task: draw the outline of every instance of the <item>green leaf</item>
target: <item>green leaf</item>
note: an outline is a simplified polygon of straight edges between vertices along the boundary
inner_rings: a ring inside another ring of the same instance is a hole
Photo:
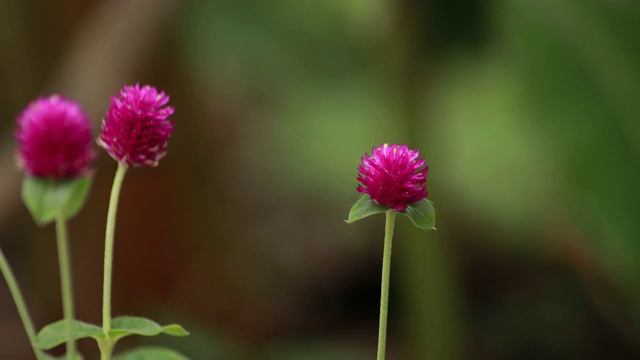
[[[352,223],[356,221],[364,218],[374,214],[386,212],[388,208],[380,204],[375,202],[367,195],[364,195],[354,204],[349,213],[348,219],[345,221],[348,223]]]
[[[187,357],[173,350],[167,348],[159,347],[153,347],[150,346],[146,347],[142,347],[125,352],[117,355],[113,357],[113,360],[189,360]]]
[[[126,336],[133,335],[154,336],[163,333],[173,336],[186,336],[190,334],[179,325],[175,324],[162,326],[148,319],[139,317],[120,317],[112,320],[109,336],[114,342]],[[61,320],[44,327],[38,334],[36,338],[36,346],[44,350],[48,350],[70,340],[67,336],[65,320]],[[105,335],[101,327],[75,320],[74,319],[71,339],[76,340],[84,338],[91,337],[100,342],[105,339]]]
[[[56,180],[41,178],[27,177],[23,180],[22,197],[24,202],[37,224],[41,226],[45,225],[53,221],[57,215],[62,215],[66,219],[73,218],[82,207],[85,201],[89,191],[91,183],[91,178],[87,177],[70,180]]]
[[[419,228],[425,230],[435,230],[435,210],[431,202],[426,199],[422,200],[411,204],[409,204],[405,210],[398,212],[401,214],[408,216],[415,225]]]
[[[170,324],[172,325],[167,325],[163,327],[163,333],[173,336],[185,336],[189,335],[189,331],[188,333],[181,325],[175,324]]]
[[[89,192],[93,178],[87,177],[76,179],[70,182],[65,204],[62,210],[64,215],[67,220],[75,216],[83,206],[85,202]]]
[[[60,320],[44,327],[38,334],[36,338],[36,346],[41,349],[46,350],[51,349],[70,340],[67,336],[65,320]],[[89,337],[100,339],[104,338],[104,334],[101,328],[97,326],[76,320],[72,321],[72,334],[71,339],[76,340]]]
[[[131,335],[154,336],[163,333],[174,336],[186,336],[190,334],[179,325],[175,324],[164,326],[159,325],[155,322],[145,318],[125,316],[126,317],[119,317],[112,320],[112,328],[109,332],[109,336],[114,339],[119,339],[123,337]]]

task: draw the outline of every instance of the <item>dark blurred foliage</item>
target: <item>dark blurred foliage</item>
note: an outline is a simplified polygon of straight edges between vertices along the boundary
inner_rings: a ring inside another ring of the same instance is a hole
[[[132,169],[125,179],[117,225],[113,312],[184,324],[193,334],[187,338],[126,339],[118,350],[141,343],[162,343],[199,359],[371,359],[375,353],[383,222],[378,216],[347,226],[343,221],[356,197],[356,169],[361,155],[383,142],[406,143],[421,150],[429,165],[429,196],[438,209],[437,232],[421,232],[400,218],[394,245],[388,359],[640,359],[640,223],[638,215],[640,158],[640,3],[632,0],[430,0],[329,0],[312,2],[291,0],[27,1],[0,1],[0,172],[0,243],[16,271],[38,328],[61,317],[53,228],[36,228],[19,199],[20,175],[13,161],[15,115],[35,97],[57,92],[79,100],[96,122],[96,133],[111,96],[125,83],[153,83],[171,94],[177,130],[158,169]],[[87,208],[70,224],[78,318],[96,323],[100,321],[103,237],[107,204],[115,163],[103,151]],[[29,346],[4,281],[0,283],[0,359],[30,359]],[[96,345],[84,340],[80,345],[89,360],[96,357]]]

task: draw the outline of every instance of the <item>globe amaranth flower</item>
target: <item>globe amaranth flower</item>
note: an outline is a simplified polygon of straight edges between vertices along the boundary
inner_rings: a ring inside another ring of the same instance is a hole
[[[120,97],[113,96],[108,110],[103,122],[101,133],[97,141],[108,153],[122,165],[131,166],[157,166],[158,162],[166,153],[167,143],[174,130],[173,121],[168,118],[174,113],[174,108],[167,105],[169,98],[164,92],[160,92],[155,88],[147,85],[142,87],[138,84],[131,86],[125,86],[120,92]]]
[[[419,151],[410,149],[405,145],[392,145],[384,144],[372,150],[372,155],[366,154],[362,157],[358,170],[358,180],[362,184],[357,186],[357,191],[369,195],[373,201],[390,208],[399,211],[405,210],[408,205],[419,201],[427,197],[426,184],[426,179],[428,168],[419,169],[425,165],[426,159],[419,158]]]
[[[18,129],[14,134],[19,143],[16,155],[18,166],[22,168],[28,176],[44,178],[61,179],[67,179],[85,176],[92,174],[91,165],[97,154],[91,149],[92,142],[91,124],[89,119],[78,104],[59,95],[54,95],[46,98],[40,98],[30,103],[27,107],[17,118]]]

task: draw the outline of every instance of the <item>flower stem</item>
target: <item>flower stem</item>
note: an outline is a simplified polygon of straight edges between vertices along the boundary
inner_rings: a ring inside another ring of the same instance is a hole
[[[125,174],[127,169],[126,165],[119,164],[114,180],[111,193],[107,218],[105,237],[104,272],[103,285],[103,330],[107,338],[111,327],[111,290],[114,243],[114,237],[116,221],[116,215],[119,196]],[[110,355],[113,347],[113,343],[108,341],[105,346],[100,346],[102,360],[106,360],[110,359]]]
[[[386,212],[385,234],[384,241],[383,264],[382,269],[381,292],[380,307],[379,330],[378,339],[377,360],[384,360],[385,356],[387,323],[388,303],[390,272],[390,265],[393,234],[396,216],[396,211],[391,209]]]
[[[5,256],[0,248],[0,269],[6,281],[12,296],[21,319],[31,345],[35,355],[38,360],[45,360],[44,353],[35,344],[36,338],[36,334],[33,322],[28,311],[23,297],[14,275]]]
[[[67,338],[66,349],[66,358],[70,360],[75,359],[76,347],[75,340],[72,339],[73,333],[74,307],[72,286],[71,271],[70,254],[68,242],[68,237],[66,221],[63,215],[56,216],[56,228],[58,251],[63,309],[63,313],[65,321],[65,329]]]

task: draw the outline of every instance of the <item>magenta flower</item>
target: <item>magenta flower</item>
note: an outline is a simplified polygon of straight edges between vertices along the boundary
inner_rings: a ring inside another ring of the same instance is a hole
[[[369,195],[373,201],[390,208],[399,211],[405,210],[408,205],[419,201],[427,197],[426,184],[428,167],[420,168],[426,164],[426,159],[418,159],[419,151],[410,149],[405,145],[392,145],[384,144],[372,150],[372,156],[366,154],[361,158],[362,162],[358,168],[358,180],[363,185],[358,185],[357,191]]]
[[[59,179],[68,179],[91,175],[92,171],[90,167],[97,154],[91,149],[92,138],[90,121],[78,104],[59,95],[54,95],[46,98],[40,98],[30,103],[27,107],[17,118],[18,129],[14,134],[19,143],[16,156],[18,166],[24,169],[25,173],[32,177]]]
[[[133,86],[125,86],[120,92],[120,98],[112,96],[110,107],[103,122],[102,130],[97,142],[114,158],[123,165],[130,166],[157,166],[159,161],[166,153],[167,143],[174,130],[173,122],[169,118],[174,112],[174,107],[166,106],[169,101],[169,96],[148,85],[141,87],[137,84]]]

